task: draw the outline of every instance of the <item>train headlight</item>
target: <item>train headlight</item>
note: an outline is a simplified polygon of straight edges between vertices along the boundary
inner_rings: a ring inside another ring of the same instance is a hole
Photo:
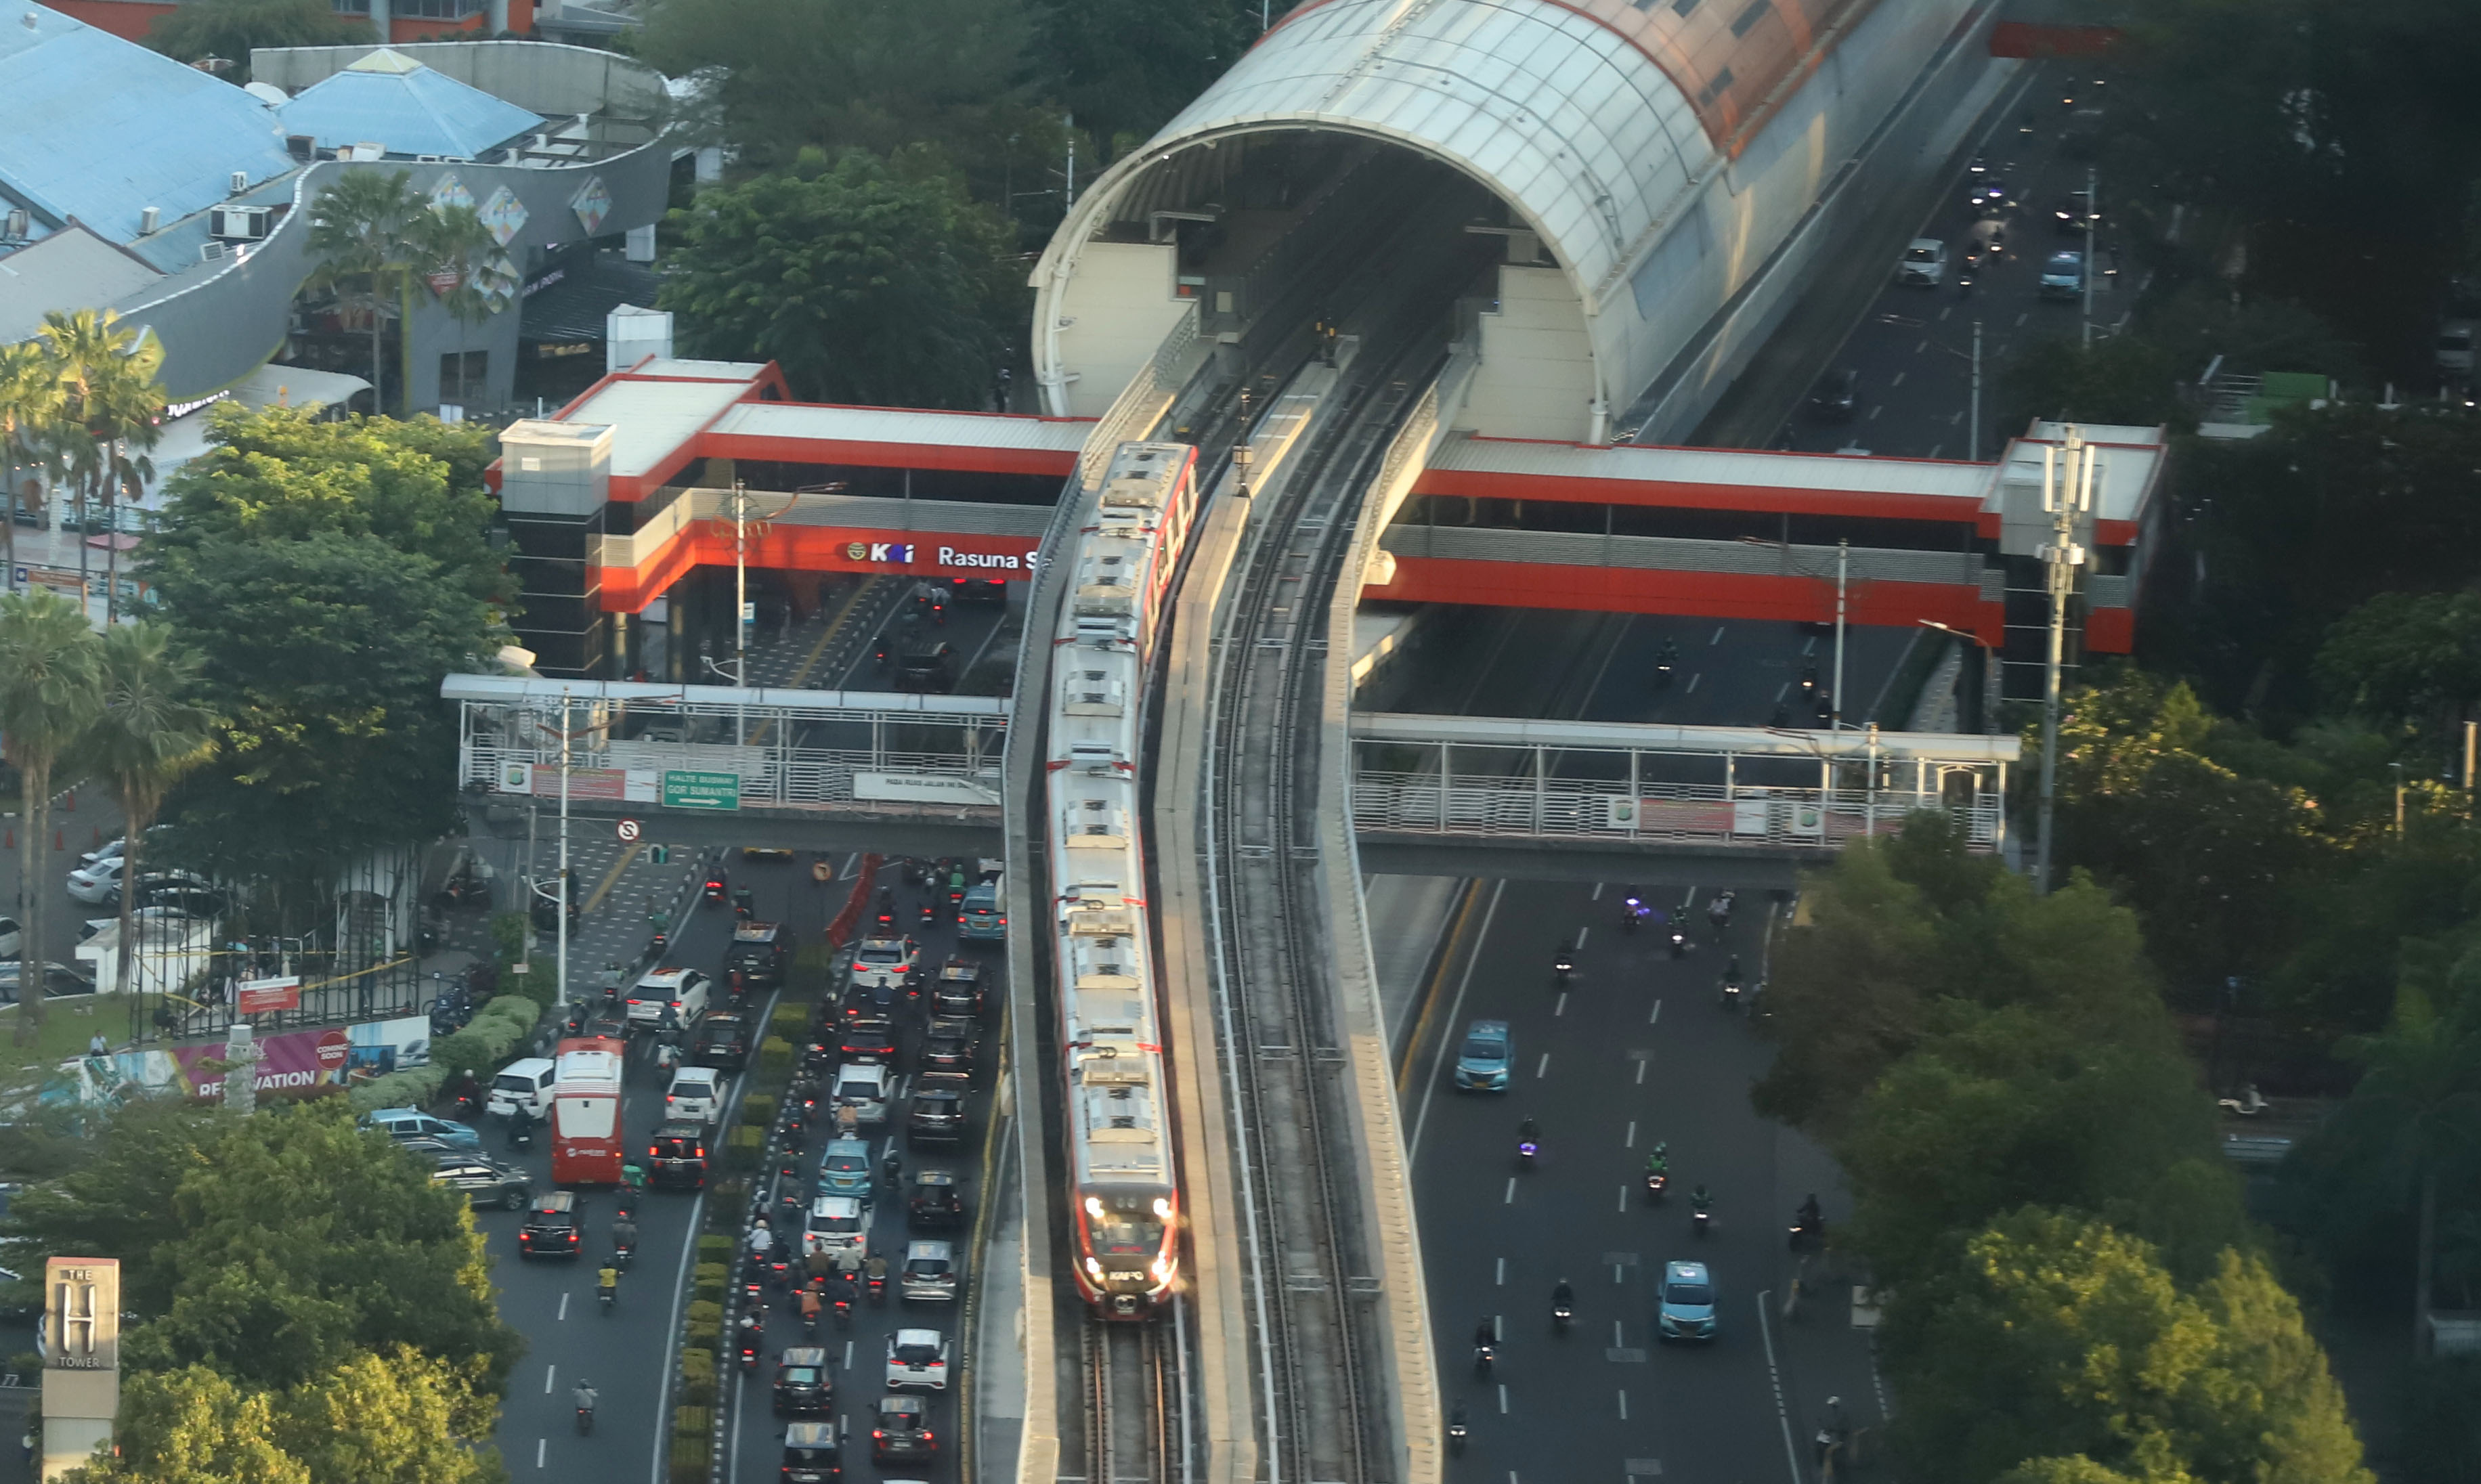
[[[1174,1268],[1173,1261],[1169,1256],[1157,1258],[1149,1266],[1148,1270],[1158,1287],[1166,1284],[1170,1281]]]
[[[1158,1196],[1152,1203],[1152,1211],[1158,1219],[1166,1222],[1173,1220],[1173,1211],[1171,1204],[1167,1198]]]
[[[1099,1261],[1091,1257],[1084,1259],[1084,1266],[1091,1279],[1099,1283],[1103,1277],[1104,1270]]]
[[[1098,1198],[1089,1196],[1085,1199],[1084,1204],[1086,1214],[1091,1218],[1099,1219],[1103,1217],[1105,1213],[1103,1205]]]

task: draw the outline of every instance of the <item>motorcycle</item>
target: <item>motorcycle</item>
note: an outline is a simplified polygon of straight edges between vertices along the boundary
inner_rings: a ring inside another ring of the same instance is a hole
[[[1668,661],[1658,661],[1655,669],[1655,683],[1658,689],[1667,689],[1673,681],[1674,665]]]
[[[711,907],[722,905],[727,899],[727,887],[724,873],[718,872],[709,876],[704,884],[702,894],[703,904]]]
[[[598,1297],[602,1312],[607,1315],[614,1312],[616,1305],[616,1288],[598,1288]]]
[[[1695,1237],[1702,1239],[1707,1235],[1711,1225],[1711,1211],[1703,1206],[1692,1211],[1692,1232]]]
[[[1468,1436],[1468,1427],[1463,1405],[1459,1403],[1451,1413],[1447,1429],[1447,1435],[1451,1453],[1461,1455]]]
[[[1651,909],[1639,897],[1632,895],[1623,900],[1621,918],[1623,929],[1633,934],[1651,914]]]
[[[1725,891],[1714,898],[1710,903],[1707,913],[1711,927],[1719,935],[1728,929],[1734,906],[1734,893]]]
[[[1475,1362],[1477,1374],[1485,1379],[1489,1376],[1496,1358],[1494,1345],[1486,1342],[1476,1344],[1475,1350]]]
[[[1737,1010],[1741,1002],[1743,988],[1741,981],[1737,977],[1726,976],[1720,983],[1720,1005],[1728,1011]]]
[[[580,1435],[590,1435],[593,1427],[594,1410],[593,1405],[581,1403],[576,1408],[576,1426]]]
[[[1531,1136],[1524,1136],[1518,1141],[1517,1150],[1521,1165],[1528,1170],[1535,1166],[1540,1149],[1538,1140]]]
[[[1667,1192],[1668,1179],[1667,1173],[1659,1172],[1648,1172],[1644,1179],[1650,1198],[1658,1204],[1662,1200]]]
[[[1563,1332],[1567,1330],[1573,1322],[1574,1313],[1573,1306],[1565,1302],[1554,1302],[1553,1316],[1555,1328]]]
[[[927,930],[935,925],[937,919],[937,908],[935,902],[927,900],[919,908],[918,926],[923,929]]]
[[[1789,1230],[1788,1249],[1794,1252],[1812,1249],[1822,1243],[1825,1230],[1822,1218],[1814,1220],[1804,1216],[1796,1219]]]
[[[1567,983],[1574,974],[1575,965],[1573,954],[1569,949],[1563,947],[1554,953],[1553,968],[1556,981],[1563,986]]]
[[[1688,946],[1688,933],[1684,924],[1675,919],[1670,925],[1668,934],[1671,957],[1678,958],[1684,955]]]
[[[2233,1116],[2248,1118],[2260,1116],[2266,1112],[2270,1106],[2253,1082],[2245,1086],[2242,1096],[2235,1098],[2221,1098],[2217,1100],[2218,1110]]]
[[[763,1331],[754,1321],[744,1318],[739,1351],[740,1366],[744,1372],[753,1372],[757,1369]]]
[[[744,887],[732,892],[732,900],[736,920],[750,921],[754,914],[754,895],[751,889]]]

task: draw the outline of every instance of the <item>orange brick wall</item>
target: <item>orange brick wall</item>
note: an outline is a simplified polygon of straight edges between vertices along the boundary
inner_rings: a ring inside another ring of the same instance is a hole
[[[172,12],[177,6],[158,0],[45,0],[50,7],[80,21],[128,40],[143,42],[155,18]]]

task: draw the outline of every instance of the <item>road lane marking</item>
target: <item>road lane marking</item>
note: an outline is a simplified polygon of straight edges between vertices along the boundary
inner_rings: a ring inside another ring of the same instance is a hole
[[[1653,1002],[1648,1025],[1658,1024],[1662,1003],[1661,998],[1657,998]]]
[[[1616,1209],[1620,1213],[1625,1213],[1628,1208],[1629,1186],[1624,1185],[1619,1187]]]
[[[1559,995],[1554,1004],[1554,1018],[1564,1015],[1564,1008],[1568,999],[1568,992],[1562,991]]]
[[[1636,1084],[1642,1085],[1645,1080],[1647,1067],[1651,1065],[1649,1061],[1640,1060],[1637,1065],[1637,1073],[1634,1080]]]
[[[1503,1315],[1494,1315],[1491,1321],[1494,1342],[1503,1342]]]
[[[1606,883],[1596,882],[1591,899],[1599,901],[1602,898]]]
[[[1907,373],[1898,371],[1889,383],[1891,388],[1901,385],[1905,379]]]
[[[1458,984],[1449,1014],[1449,1028],[1460,1014],[1465,996],[1481,956],[1481,947],[1485,943],[1507,881],[1502,877],[1495,887]],[[1417,1157],[1432,1097],[1440,1080],[1435,1074],[1426,1080],[1408,1150],[1408,1160]],[[1447,1042],[1443,1035],[1441,1043],[1442,1058]]]
[[[1543,1080],[1547,1075],[1547,1066],[1549,1058],[1548,1052],[1541,1054],[1537,1065],[1537,1080]]]
[[[1876,421],[1884,409],[1884,404],[1872,405],[1867,421]]]
[[[1926,348],[1928,341],[1924,338],[1918,343],[1914,353],[1921,353]]]
[[[1718,644],[1725,631],[1724,626],[1718,624],[1710,638],[1710,646]]]
[[[1788,679],[1779,688],[1775,700],[1780,703],[1788,693],[1790,683]]]
[[[1933,460],[1938,458],[1944,447],[1943,443],[1934,444],[1927,457]]]
[[[1499,1383],[1498,1389],[1499,1410],[1503,1416],[1509,1412],[1507,1389],[1504,1383]],[[1513,1482],[1515,1475],[1511,1470],[1510,1477]]]
[[[567,1292],[563,1291],[561,1296],[557,1316],[557,1320],[564,1322],[570,1296]]]
[[[2020,327],[2025,323],[2029,316],[2029,311],[2021,312],[2014,323],[2016,326]]]
[[[1950,427],[1957,426],[1960,422],[1961,418],[1964,414],[1963,409],[1960,409],[1951,415],[1949,422]]]
[[[1633,1141],[1637,1127],[1636,1121],[1631,1120],[1627,1127],[1627,1131],[1624,1140],[1624,1147],[1632,1149]]]
[[[861,852],[852,852],[848,858],[838,874],[838,880],[852,879],[857,875],[857,865]]]
[[[549,1394],[553,1392],[557,1368],[556,1364],[547,1365],[544,1388],[544,1393]]]
[[[1580,952],[1583,951],[1591,926],[1580,927],[1575,943],[1575,950]]]
[[[1952,311],[1952,306],[1948,306],[1942,309],[1938,317],[1941,322],[1945,322],[1948,318]]]
[[[1505,1260],[1503,1256],[1496,1259],[1496,1284],[1501,1287],[1505,1285]]]
[[[1770,1290],[1763,1290],[1755,1297],[1771,1386],[1774,1393],[1791,1484],[1806,1484],[1794,1445],[1778,1367],[1772,1342],[1768,1313]]]
[[[842,1368],[848,1370],[852,1369],[854,1353],[854,1341],[848,1340],[845,1345],[842,1365]]]
[[[1809,656],[1815,653],[1818,639],[1817,636],[1812,635],[1807,639],[1801,652],[1804,657]]]
[[[1503,1204],[1512,1205],[1516,1185],[1516,1178],[1511,1175],[1507,1179]]]
[[[538,1437],[535,1468],[539,1470],[546,1467],[547,1438]]]
[[[1690,681],[1684,690],[1684,694],[1694,692],[1702,679],[1702,672],[1697,672],[1692,674]]]
[[[1628,1408],[1627,1393],[1624,1389],[1617,1393],[1618,1402],[1618,1418],[1625,1421],[1628,1418]]]

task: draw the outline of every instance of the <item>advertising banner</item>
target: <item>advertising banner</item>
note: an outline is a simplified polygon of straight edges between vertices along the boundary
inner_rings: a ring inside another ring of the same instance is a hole
[[[353,1085],[397,1070],[428,1064],[431,1023],[424,1015],[285,1032],[260,1037],[254,1090],[263,1096],[272,1091],[295,1091],[325,1083]],[[67,1083],[45,1093],[44,1100],[113,1106],[140,1097],[171,1095],[222,1099],[225,1042],[217,1040],[78,1058],[62,1066]]]
[[[856,771],[853,776],[853,797],[863,800],[916,801],[963,805],[998,805],[1001,801],[995,769],[979,778],[954,775],[924,775],[865,771]]]
[[[300,1008],[301,979],[298,976],[242,981],[237,987],[236,1007],[238,1013],[246,1015]]]

